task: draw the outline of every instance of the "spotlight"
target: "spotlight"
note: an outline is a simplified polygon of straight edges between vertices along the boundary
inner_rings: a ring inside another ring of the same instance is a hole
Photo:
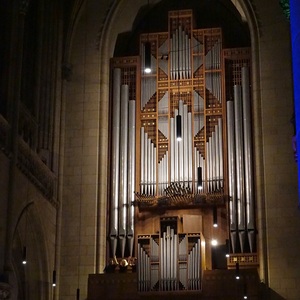
[[[55,287],[56,285],[56,272],[57,271],[53,270],[52,279],[52,286]]]
[[[198,175],[197,182],[197,186],[198,190],[202,190],[203,186],[202,185],[202,169],[203,168],[199,167],[197,169],[197,177]]]
[[[214,207],[213,210],[213,227],[218,227],[217,214],[217,207]]]
[[[240,278],[239,264],[240,263],[236,263],[236,270],[235,275],[236,273],[236,279],[239,280]]]
[[[22,262],[22,264],[26,265],[25,264],[27,263],[26,256],[26,248],[24,245],[23,249]]]
[[[145,65],[144,72],[148,74],[151,73],[152,69],[151,71],[151,44],[150,42],[146,42],[145,45]]]
[[[181,115],[177,115],[176,118],[176,135],[177,141],[181,141],[182,139],[182,128],[181,119]]]

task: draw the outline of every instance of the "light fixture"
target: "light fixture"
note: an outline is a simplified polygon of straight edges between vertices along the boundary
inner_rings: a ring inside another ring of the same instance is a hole
[[[247,284],[245,281],[244,286],[244,297],[242,298],[247,299],[248,299],[247,294]]]
[[[77,288],[76,300],[80,300],[80,290],[81,289]]]
[[[203,168],[199,167],[197,169],[197,186],[198,190],[202,190],[203,187],[202,182],[202,169]]]
[[[52,279],[52,286],[55,287],[56,285],[56,272],[57,271],[53,270]]]
[[[176,135],[177,141],[181,141],[182,139],[182,132],[181,115],[177,115],[176,118]]]
[[[217,246],[218,245],[218,241],[216,239],[212,239],[211,244],[213,246]]]
[[[145,44],[145,53],[144,51],[145,55],[145,61],[144,72],[147,74],[151,73],[151,44],[148,40]]]
[[[239,263],[236,263],[235,276],[238,281],[240,278]]]
[[[217,214],[217,208],[215,205],[213,208],[213,227],[218,227]]]
[[[229,256],[230,252],[230,243],[229,239],[226,239],[226,252],[225,256],[228,258],[230,255]]]
[[[24,246],[23,249],[22,260],[22,264],[24,264],[24,266],[27,262],[26,257],[26,246]]]

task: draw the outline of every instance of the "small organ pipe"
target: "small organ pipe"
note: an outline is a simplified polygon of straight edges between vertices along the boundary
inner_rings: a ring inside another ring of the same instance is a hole
[[[119,149],[120,141],[119,137],[120,125],[120,104],[121,106],[120,97],[121,75],[121,69],[115,68],[113,76],[113,104],[114,108],[112,130],[113,139],[112,140],[112,176],[111,193],[112,197],[111,199],[110,222],[110,229],[111,249],[113,258],[116,254],[117,243],[118,225],[118,209],[119,187]]]
[[[178,115],[178,111],[179,110],[175,109],[174,114],[175,115],[174,122],[175,127],[174,130],[175,141],[174,146],[174,160],[175,174],[174,178],[175,182],[178,181],[179,181],[179,172],[178,155],[178,142],[176,136],[176,126],[177,128],[176,116]]]

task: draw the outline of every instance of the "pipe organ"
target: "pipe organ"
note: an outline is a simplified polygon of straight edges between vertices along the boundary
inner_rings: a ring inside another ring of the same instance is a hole
[[[139,258],[137,267],[138,269],[138,290],[142,292],[149,291],[165,291],[188,290],[201,290],[201,278],[204,253],[203,249],[204,239],[200,233],[189,233],[191,234],[182,233],[178,234],[173,226],[166,226],[165,230],[161,234],[143,235],[138,235],[138,256]]]
[[[224,243],[230,237],[231,253],[256,253],[255,210],[251,121],[250,49],[246,48],[223,49],[222,28],[195,29],[191,10],[169,11],[168,20],[168,32],[141,34],[140,39],[140,57],[113,58],[111,66],[111,144],[109,222],[110,257],[120,258],[137,256],[138,291],[200,290],[202,267],[206,263],[201,244],[206,228],[212,223],[206,213],[208,208],[219,208],[225,220],[221,237]],[[183,214],[203,217],[203,225],[197,227],[187,226],[191,231],[185,231],[184,225],[175,228],[171,226],[158,230],[160,218],[169,216],[169,210],[178,217]],[[144,72],[146,58],[145,43],[151,43],[151,74]],[[208,230],[205,238],[212,239],[212,233]]]

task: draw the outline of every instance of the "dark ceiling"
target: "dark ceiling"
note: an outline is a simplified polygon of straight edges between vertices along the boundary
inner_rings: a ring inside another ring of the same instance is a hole
[[[164,0],[155,5],[151,5],[151,1],[146,5],[141,8],[134,22],[131,32],[125,32],[119,35],[116,45],[114,55],[115,57],[137,55],[138,51],[139,35],[146,32],[168,32],[168,11],[172,10],[187,9],[192,9],[195,18],[196,28],[203,28],[222,27],[224,39],[225,48],[238,47],[245,47],[250,46],[250,35],[247,23],[243,22],[238,12],[230,0],[187,0],[183,1],[177,0]]]

